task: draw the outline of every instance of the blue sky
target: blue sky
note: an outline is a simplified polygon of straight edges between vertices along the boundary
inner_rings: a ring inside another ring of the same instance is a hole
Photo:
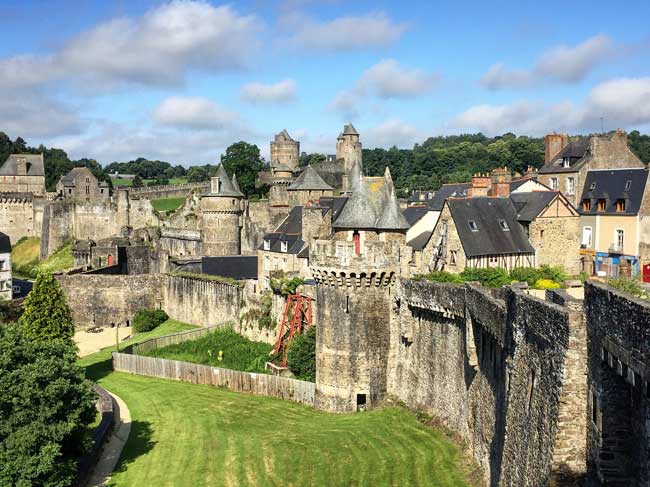
[[[490,135],[506,132],[538,135],[554,130],[575,133],[599,130],[603,116],[605,129],[621,128],[648,131],[650,120],[650,2],[626,1],[625,5],[600,2],[530,2],[364,2],[292,0],[221,3],[192,1],[158,2],[150,1],[80,2],[50,1],[5,1],[0,4],[0,16],[5,20],[0,38],[0,128],[12,137],[22,136],[32,145],[43,143],[65,148],[73,158],[91,157],[105,163],[143,156],[184,164],[216,162],[227,145],[241,139],[258,144],[266,156],[272,135],[286,127],[306,152],[334,152],[335,138],[345,121],[354,121],[365,147],[409,147],[431,135],[481,131]]]

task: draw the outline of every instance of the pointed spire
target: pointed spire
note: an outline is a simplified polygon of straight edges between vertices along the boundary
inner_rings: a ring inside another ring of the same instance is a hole
[[[376,228],[386,230],[404,230],[409,228],[409,225],[399,207],[392,179],[388,167],[387,167],[385,172],[387,196],[382,213],[377,221]]]
[[[232,180],[232,184],[234,188],[236,191],[241,193],[241,190],[238,184],[237,178],[236,177],[236,173],[233,173]]]
[[[332,191],[334,189],[328,184],[327,184],[313,167],[309,164],[296,179],[287,189],[291,191],[296,190],[328,190]]]
[[[360,187],[362,176],[361,166],[360,165],[358,159],[355,159],[350,172],[349,177],[349,181],[348,188],[350,191],[354,191]]]
[[[211,178],[210,191],[208,195],[209,196],[243,197],[244,196],[238,188],[234,186],[223,165],[221,163],[217,169],[215,176]]]
[[[350,122],[344,126],[343,135],[359,135],[359,134],[351,122]]]

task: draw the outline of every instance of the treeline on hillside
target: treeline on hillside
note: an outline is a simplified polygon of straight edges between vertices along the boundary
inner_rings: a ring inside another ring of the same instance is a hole
[[[142,179],[166,179],[185,177],[188,171],[181,165],[172,166],[169,162],[154,160],[150,160],[140,157],[134,160],[126,162],[112,162],[103,169],[110,174],[133,174],[138,176]]]

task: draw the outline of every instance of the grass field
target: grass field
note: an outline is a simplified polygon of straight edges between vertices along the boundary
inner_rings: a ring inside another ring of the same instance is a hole
[[[64,245],[44,261],[39,262],[40,244],[40,239],[36,238],[28,238],[20,241],[12,248],[12,267],[17,278],[18,277],[34,278],[40,270],[44,270],[54,272],[72,268],[74,264],[72,253],[72,244],[70,243]]]
[[[262,342],[255,342],[247,339],[231,329],[215,330],[204,337],[145,352],[143,355],[216,366],[248,372],[265,373],[265,362],[270,360],[273,346]],[[223,351],[223,361],[218,360],[219,351]]]
[[[186,199],[186,197],[173,197],[171,198],[166,198],[152,199],[151,202],[154,209],[160,212],[164,212],[173,211],[182,206]]]
[[[112,179],[113,185],[116,187],[120,187],[131,186],[132,182],[132,179],[115,178],[117,179]],[[172,178],[168,181],[170,185],[175,185],[187,183],[187,178]],[[152,179],[144,179],[143,184],[145,185],[151,181],[155,181]]]
[[[121,397],[128,405],[132,418],[131,434],[110,484],[114,486],[154,485],[161,486],[413,486],[458,487],[469,485],[460,449],[439,432],[422,425],[413,414],[399,408],[390,408],[351,415],[337,415],[320,412],[308,407],[280,400],[235,393],[212,387],[111,372],[109,349],[80,360],[87,369],[87,375]],[[136,336],[135,342],[152,336],[176,331],[186,325],[168,322],[152,332]]]

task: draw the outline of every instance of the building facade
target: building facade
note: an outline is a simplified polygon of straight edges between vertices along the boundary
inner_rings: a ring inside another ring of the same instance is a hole
[[[61,198],[87,202],[103,200],[107,200],[110,196],[108,184],[103,181],[99,182],[98,180],[87,167],[75,167],[58,181],[56,188],[57,195]]]
[[[44,195],[46,191],[45,184],[44,159],[42,154],[11,154],[0,168],[0,192],[4,192],[31,193],[37,195]]]
[[[11,242],[9,236],[3,233],[0,233],[0,300],[8,301],[12,299],[13,286],[12,285],[12,274],[11,251]]]

